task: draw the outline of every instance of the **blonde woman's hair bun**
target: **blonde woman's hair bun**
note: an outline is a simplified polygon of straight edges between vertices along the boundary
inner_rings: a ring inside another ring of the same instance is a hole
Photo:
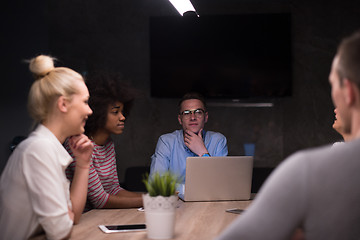
[[[40,78],[46,75],[54,69],[54,60],[56,59],[46,55],[40,55],[36,57],[31,59],[30,62],[29,67],[30,71],[34,74],[35,78]]]

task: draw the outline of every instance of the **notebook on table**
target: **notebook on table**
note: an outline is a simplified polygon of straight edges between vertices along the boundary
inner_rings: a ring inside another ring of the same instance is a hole
[[[184,193],[179,193],[180,198],[185,201],[218,201],[241,200],[250,200],[253,165],[253,156],[226,156],[224,157],[188,157],[186,160],[186,172]]]

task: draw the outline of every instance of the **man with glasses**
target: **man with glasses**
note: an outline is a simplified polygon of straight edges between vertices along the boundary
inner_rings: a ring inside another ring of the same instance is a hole
[[[226,137],[220,133],[204,130],[205,123],[208,121],[208,114],[203,96],[197,93],[186,93],[179,103],[179,109],[178,120],[183,130],[177,130],[171,133],[165,134],[159,137],[155,152],[152,156],[150,175],[156,172],[162,173],[168,170],[179,175],[184,183],[185,179],[186,158],[197,156],[201,157],[218,156],[226,156],[228,153]]]

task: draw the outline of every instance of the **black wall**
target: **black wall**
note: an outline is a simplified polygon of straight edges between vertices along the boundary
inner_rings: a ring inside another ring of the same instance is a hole
[[[123,179],[125,169],[130,166],[149,165],[158,137],[162,134],[179,128],[177,121],[177,99],[158,99],[150,97],[149,26],[149,16],[178,15],[176,11],[167,0],[138,0],[134,1],[116,0],[99,1],[95,0],[79,1],[62,0],[54,1],[8,2],[5,7],[2,38],[3,58],[1,98],[0,106],[1,116],[1,151],[0,172],[5,165],[9,154],[8,146],[12,138],[17,135],[27,135],[32,123],[26,112],[26,96],[32,80],[25,64],[21,60],[42,53],[50,54],[60,59],[61,64],[72,68],[82,73],[94,69],[105,69],[121,72],[130,84],[140,90],[142,94],[136,101],[123,134],[114,138],[116,143],[120,180]],[[229,155],[240,155],[244,153],[243,142],[256,142],[255,167],[274,167],[295,150],[331,143],[341,138],[331,127],[334,117],[328,78],[332,59],[341,38],[360,28],[360,1],[280,0],[192,0],[199,14],[220,14],[279,12],[291,12],[293,25],[293,97],[276,100],[273,108],[248,108],[214,104],[209,107],[209,116],[208,129],[221,132],[228,138]]]
[[[29,59],[35,55],[49,52],[49,39],[47,19],[48,7],[45,0],[23,1],[15,0],[13,1],[7,0],[1,4],[0,17],[1,34],[0,38],[1,62],[1,75],[0,79],[1,83],[0,92],[0,130],[1,134],[0,141],[0,173],[3,169],[10,153],[9,147],[11,140],[16,136],[27,135],[32,125],[32,121],[27,113],[26,105],[28,92],[33,80],[29,71],[28,66],[24,61]]]

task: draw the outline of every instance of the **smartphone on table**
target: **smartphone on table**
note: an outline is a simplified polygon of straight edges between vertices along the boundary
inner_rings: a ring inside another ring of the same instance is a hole
[[[146,225],[144,224],[128,224],[126,225],[99,225],[98,227],[105,233],[113,233],[124,232],[141,231],[145,231],[146,229]]]
[[[245,210],[237,208],[233,208],[231,209],[226,209],[226,212],[235,213],[236,214],[240,214],[245,211]]]

